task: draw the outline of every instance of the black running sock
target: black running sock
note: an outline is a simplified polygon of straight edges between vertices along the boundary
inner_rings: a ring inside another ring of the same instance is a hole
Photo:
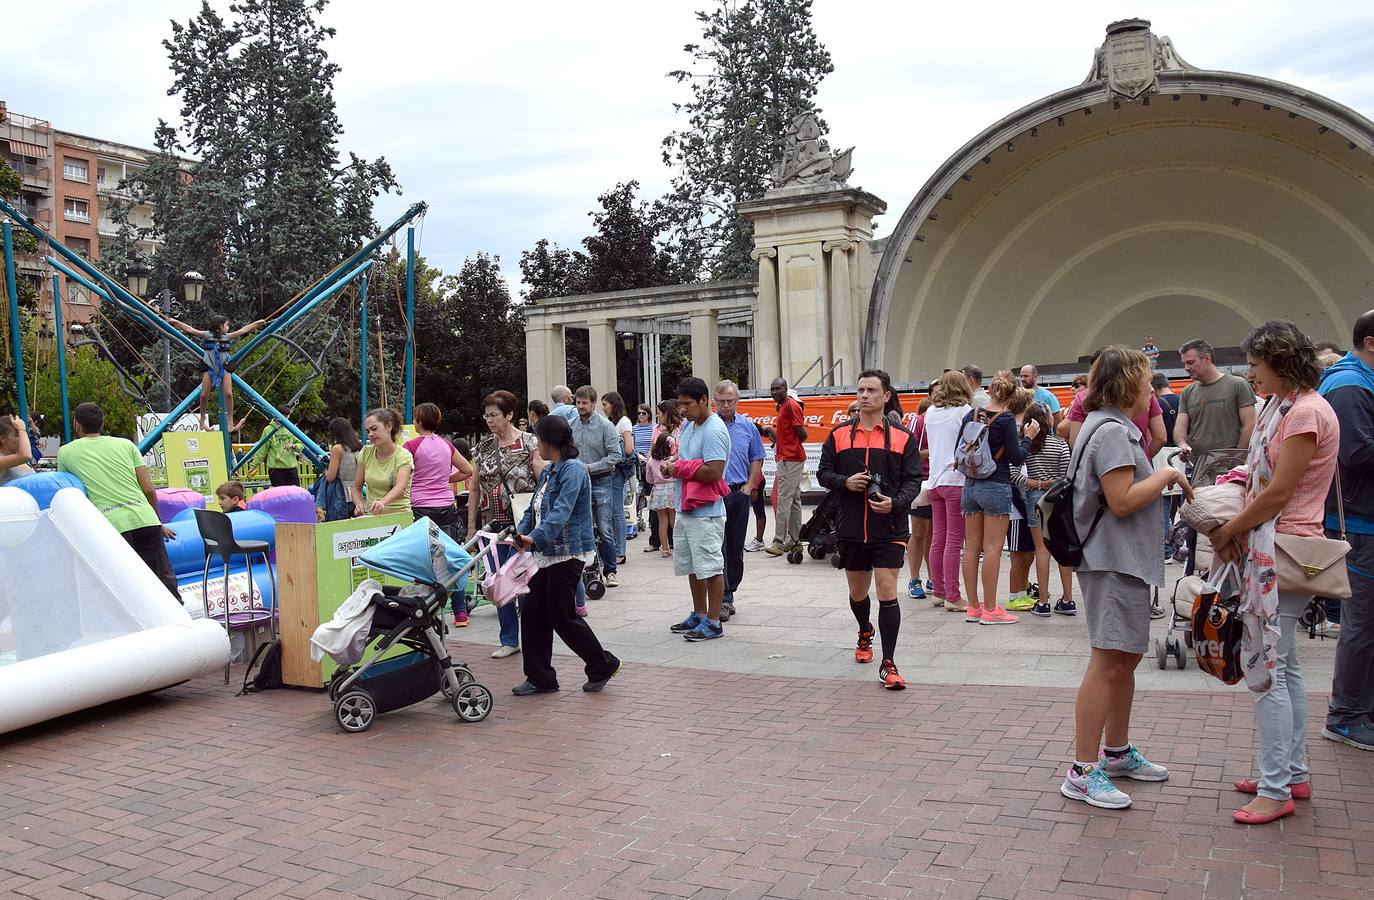
[[[897,598],[889,600],[880,601],[878,617],[883,660],[894,660],[895,649],[897,642],[901,618],[900,607]]]
[[[850,599],[851,609],[856,619],[861,630],[872,632],[873,629],[870,616],[871,610],[871,602],[869,597],[866,596],[860,600]]]
[[[1129,743],[1125,747],[1119,748],[1104,747],[1105,755],[1111,758],[1118,758],[1126,756],[1133,747]]]

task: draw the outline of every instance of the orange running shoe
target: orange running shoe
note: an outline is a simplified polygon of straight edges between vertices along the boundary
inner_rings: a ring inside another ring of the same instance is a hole
[[[857,646],[855,652],[855,662],[862,664],[871,663],[873,658],[872,641],[874,634],[873,630],[871,629],[860,629],[858,637]]]
[[[881,665],[879,671],[879,679],[888,690],[903,690],[906,686],[906,682],[899,673],[894,663],[890,660],[884,660]]]

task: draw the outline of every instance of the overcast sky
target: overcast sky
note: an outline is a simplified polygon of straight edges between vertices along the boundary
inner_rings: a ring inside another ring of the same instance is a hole
[[[498,253],[513,290],[518,291],[518,254],[542,237],[573,246],[586,234],[595,197],[618,181],[638,179],[647,198],[665,192],[670,174],[660,161],[660,140],[679,123],[671,104],[683,94],[664,74],[688,62],[681,46],[699,36],[693,13],[708,0],[597,0],[575,4],[537,0],[505,3],[335,0],[325,17],[339,31],[327,50],[343,68],[335,84],[345,150],[390,160],[405,194],[380,200],[377,219],[385,224],[415,199],[431,204],[420,247],[431,263],[451,272],[477,250]],[[1083,80],[1109,19],[1145,15],[1192,66],[1260,74],[1319,92],[1374,118],[1374,6],[1345,2],[1063,2],[1051,4],[816,1],[814,27],[833,55],[836,72],[823,83],[818,98],[837,148],[856,144],[854,183],[889,203],[878,234],[885,234],[932,171],[970,137],[1014,109]],[[157,117],[178,120],[163,48],[170,18],[188,20],[200,7],[190,0],[141,0],[135,3],[64,0],[38,14],[3,13],[11,34],[0,62],[0,96],[13,112],[47,118],[61,129],[148,147]]]

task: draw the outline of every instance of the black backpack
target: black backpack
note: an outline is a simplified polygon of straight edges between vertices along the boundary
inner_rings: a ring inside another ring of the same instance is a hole
[[[279,638],[258,646],[247,668],[243,685],[237,696],[269,689],[284,688],[281,671],[281,647]],[[261,658],[261,667],[254,676],[253,670]]]
[[[1099,498],[1099,506],[1086,535],[1079,537],[1074,515],[1076,497],[1075,478],[1087,450],[1088,443],[1100,426],[1100,422],[1092,431],[1081,435],[1079,439],[1082,450],[1077,461],[1066,477],[1058,480],[1048,489],[1040,502],[1040,510],[1044,543],[1052,556],[1059,564],[1072,568],[1080,566],[1083,561],[1083,549],[1106,510],[1105,500]]]

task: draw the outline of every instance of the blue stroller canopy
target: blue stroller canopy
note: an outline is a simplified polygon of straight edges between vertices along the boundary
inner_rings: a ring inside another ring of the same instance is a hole
[[[445,533],[429,518],[423,517],[369,549],[358,558],[368,568],[413,582],[442,585],[448,589],[463,588],[472,558],[465,549]]]

